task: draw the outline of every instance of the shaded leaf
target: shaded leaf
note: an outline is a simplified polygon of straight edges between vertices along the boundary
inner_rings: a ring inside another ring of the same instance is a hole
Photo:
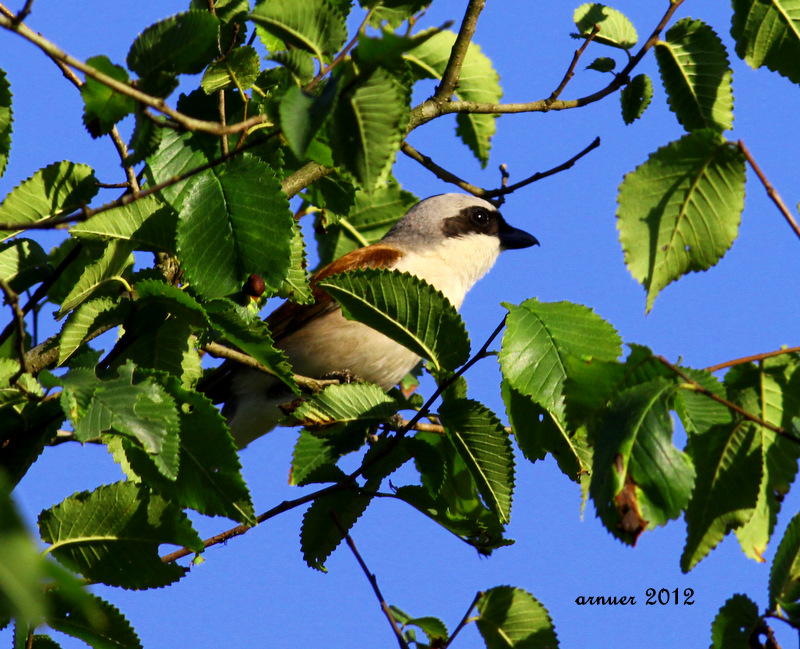
[[[279,110],[282,129],[292,151],[298,159],[303,160],[313,139],[330,113],[337,95],[338,85],[335,79],[326,83],[320,94],[312,95],[307,93],[297,86],[291,86],[281,101]]]
[[[272,0],[257,5],[249,17],[257,25],[285,43],[309,52],[321,60],[329,60],[344,44],[347,37],[347,29],[343,16],[326,0]]]
[[[67,319],[62,329],[59,344],[59,352],[57,365],[62,365],[74,354],[93,332],[123,323],[130,312],[130,304],[126,302],[121,302],[108,298],[99,298],[85,303],[78,307]]]
[[[548,612],[542,604],[526,591],[509,586],[498,586],[485,591],[478,601],[477,608],[479,615],[476,623],[488,649],[508,649],[512,648],[529,649],[553,649],[559,646],[553,623]]]
[[[153,24],[137,37],[131,47],[127,56],[127,66],[141,77],[163,74],[198,74],[218,55],[217,42],[219,34],[219,20],[208,11],[188,11],[170,17]]]
[[[712,624],[711,631],[712,642],[711,649],[748,649],[752,648],[751,636],[760,622],[760,618],[757,604],[744,594],[735,594],[725,602],[719,611]]]
[[[40,245],[32,239],[16,238],[7,242],[0,242],[0,276],[6,281],[13,290],[19,294],[33,285],[42,281],[50,274],[51,270],[48,264],[48,257]]]
[[[324,563],[344,538],[346,534],[361,516],[371,501],[371,496],[352,489],[344,489],[321,497],[315,500],[304,515],[300,537],[303,556],[308,566],[327,573]],[[334,521],[334,517],[344,529],[344,533]]]
[[[701,130],[685,136],[651,154],[647,162],[625,176],[618,195],[617,225],[629,272],[647,289],[646,311],[650,310],[657,295],[665,286],[688,272],[705,270],[716,264],[731,246],[737,235],[744,201],[744,158],[741,152],[711,130]]]
[[[593,70],[600,72],[609,72],[613,70],[616,66],[616,62],[613,58],[607,57],[598,57],[585,68]]]
[[[98,190],[93,170],[86,165],[64,161],[49,165],[38,171],[31,177],[23,181],[8,194],[0,205],[0,222],[8,222],[18,224],[18,230],[24,230],[27,224],[71,212],[90,202]],[[16,232],[7,232],[1,238],[7,238]]]
[[[122,482],[97,488],[94,492],[81,492],[42,512],[39,517],[39,526],[43,541],[50,544],[48,552],[70,568],[90,579],[125,588],[138,589],[164,586],[181,578],[188,570],[176,564],[166,564],[159,558],[158,547],[165,543],[189,547],[197,552],[202,550],[202,542],[182,512],[158,496],[148,494],[146,490],[130,482]]]
[[[463,322],[455,309],[443,294],[422,280],[407,273],[387,270],[363,269],[330,277],[319,283],[342,307],[345,317],[364,323],[395,340],[418,355],[428,359],[437,370],[441,368],[453,370],[467,361],[469,354],[469,340]]]
[[[440,408],[439,414],[448,436],[459,454],[466,464],[484,501],[502,523],[507,523],[510,519],[512,496],[514,485],[514,458],[508,433],[497,417],[487,408],[478,402],[467,399],[446,399]]]
[[[10,152],[12,127],[13,122],[12,99],[12,95],[6,73],[0,68],[0,178],[4,174]]]
[[[673,428],[669,412],[676,385],[665,379],[656,379],[625,390],[614,399],[595,438],[593,471],[591,479],[590,492],[600,518],[611,533],[624,542],[633,545],[641,533],[678,517],[687,505],[694,485],[695,472],[690,458],[672,445]]]
[[[81,606],[76,606],[62,591],[51,590],[46,594],[50,610],[47,617],[47,625],[55,630],[80,639],[95,649],[140,649],[142,645],[134,629],[122,613],[114,606],[95,595],[85,595],[89,602],[81,602]]]
[[[396,154],[402,141],[408,118],[409,92],[395,75],[383,68],[378,67],[360,76],[352,83],[344,87],[335,105],[333,119],[329,122],[328,135],[335,160],[349,172],[365,190],[369,191],[386,181]]]
[[[651,102],[653,94],[653,86],[649,76],[645,74],[639,74],[632,79],[621,91],[620,96],[622,111],[622,116],[625,123],[630,124],[637,119],[640,118]]]
[[[238,295],[247,277],[253,273],[261,275],[269,292],[274,293],[281,285],[288,269],[292,231],[292,215],[279,181],[268,166],[251,155],[245,154],[214,168],[212,174],[198,176],[192,181],[180,211],[176,238],[185,276],[199,293],[210,298]]]
[[[279,296],[301,304],[309,304],[313,302],[313,298],[306,266],[305,240],[298,222],[293,219],[290,260],[290,267],[282,284],[278,291]]]
[[[84,83],[80,88],[81,95],[84,102],[84,109],[83,122],[89,133],[94,138],[110,133],[112,128],[115,124],[134,110],[135,102],[131,97],[118,93],[102,83],[87,75]],[[88,58],[86,63],[100,72],[120,82],[127,84],[129,80],[127,72],[121,67],[113,64],[105,55]]]
[[[800,2],[796,0],[733,0],[734,13],[732,21],[731,34],[736,42],[736,54],[754,68],[765,67],[786,77],[796,84],[800,82]]]
[[[426,7],[431,4],[431,0],[370,0],[366,1],[362,0],[360,3],[362,7],[373,9],[370,19],[370,24],[374,27],[378,27],[385,21],[391,29],[395,29],[406,20],[421,11]]]
[[[800,512],[793,517],[786,530],[774,557],[770,573],[769,588],[769,610],[774,610],[780,615],[786,615],[791,621],[797,621],[800,616]]]
[[[724,44],[711,27],[699,20],[684,18],[671,27],[666,34],[666,41],[658,41],[655,46],[655,54],[670,106],[681,124],[689,132],[707,127],[722,132],[733,127],[733,115],[732,74]]]

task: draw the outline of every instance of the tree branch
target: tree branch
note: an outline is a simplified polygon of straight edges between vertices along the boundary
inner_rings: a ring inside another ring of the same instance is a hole
[[[774,425],[748,412],[736,404],[717,395],[694,380],[687,375],[679,368],[671,363],[664,357],[660,355],[654,357],[668,368],[685,382],[691,385],[693,390],[708,397],[740,415],[745,419],[764,427],[800,445],[800,438],[799,438],[782,427]]]
[[[800,352],[800,346],[789,348],[783,348],[776,350],[739,358],[735,359],[711,366],[705,368],[705,371],[714,372],[741,364],[760,361],[768,358],[786,354]]]
[[[13,315],[12,320],[9,326],[16,330],[17,336],[17,352],[20,365],[20,369],[9,379],[9,385],[13,385],[19,378],[23,374],[29,372],[25,349],[25,326],[24,319],[25,315],[19,304],[19,296],[10,286],[4,278],[0,277],[0,289],[4,293],[5,302],[10,306]]]
[[[736,142],[738,147],[765,188],[768,195],[782,214],[789,225],[798,237],[800,237],[800,227],[794,218],[786,205],[778,193],[769,181],[741,139]]]
[[[466,54],[475,32],[478,19],[485,5],[485,0],[470,0],[468,5],[444,72],[433,98],[435,102],[450,102],[455,91]]]
[[[378,585],[376,576],[368,568],[364,560],[360,554],[352,538],[347,531],[342,525],[335,513],[331,511],[330,515],[335,525],[344,536],[346,542],[368,580],[385,616],[387,618],[401,649],[409,649],[408,645],[403,637],[398,623],[383,596]]]
[[[575,52],[570,65],[561,82],[546,101],[548,105],[552,104],[561,94],[569,82],[573,78],[575,68],[579,60],[589,44],[594,38],[600,30],[599,25],[595,25],[590,34],[586,36],[584,42]]]
[[[445,644],[443,649],[447,649],[461,630],[469,623],[476,618],[469,618],[472,612],[484,594],[481,590],[476,595],[471,604],[462,618],[462,619]]]

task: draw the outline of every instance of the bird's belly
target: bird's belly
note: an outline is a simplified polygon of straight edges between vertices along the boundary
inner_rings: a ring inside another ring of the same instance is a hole
[[[306,376],[317,378],[337,372],[348,372],[360,379],[374,383],[387,390],[398,383],[419,361],[419,356],[380,333],[363,324],[345,319],[338,310],[307,324],[298,332],[281,341],[280,346],[287,355],[296,373]]]

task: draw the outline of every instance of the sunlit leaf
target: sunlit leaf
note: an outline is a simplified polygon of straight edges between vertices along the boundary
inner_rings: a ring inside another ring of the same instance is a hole
[[[635,28],[628,18],[619,11],[599,3],[587,3],[579,6],[575,11],[573,18],[582,38],[589,35],[596,24],[600,27],[600,31],[594,38],[595,42],[622,49],[629,50],[636,45],[638,38]]]
[[[629,272],[647,289],[646,311],[650,310],[657,295],[668,284],[689,272],[706,270],[717,263],[730,247],[737,235],[744,201],[744,156],[713,130],[700,130],[685,136],[651,154],[647,161],[625,176],[618,195],[617,225]]]
[[[498,586],[485,591],[478,601],[477,608],[479,615],[476,623],[486,645],[487,649],[509,649],[517,647],[521,649],[556,649],[559,645],[552,620],[548,612],[542,604],[527,591],[509,586]]]
[[[243,91],[250,89],[260,73],[260,59],[255,49],[247,46],[234,49],[228,53],[224,59],[212,63],[206,70],[201,81],[201,87],[208,94],[227,88],[236,88]]]

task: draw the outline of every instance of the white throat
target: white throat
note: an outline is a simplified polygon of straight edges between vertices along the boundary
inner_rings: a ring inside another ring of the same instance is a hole
[[[478,234],[471,234],[463,236],[446,238],[435,250],[412,251],[406,252],[393,267],[402,272],[407,272],[423,279],[443,293],[457,309],[461,306],[466,294],[476,282],[486,274],[494,264],[500,252],[500,243],[497,237]]]

